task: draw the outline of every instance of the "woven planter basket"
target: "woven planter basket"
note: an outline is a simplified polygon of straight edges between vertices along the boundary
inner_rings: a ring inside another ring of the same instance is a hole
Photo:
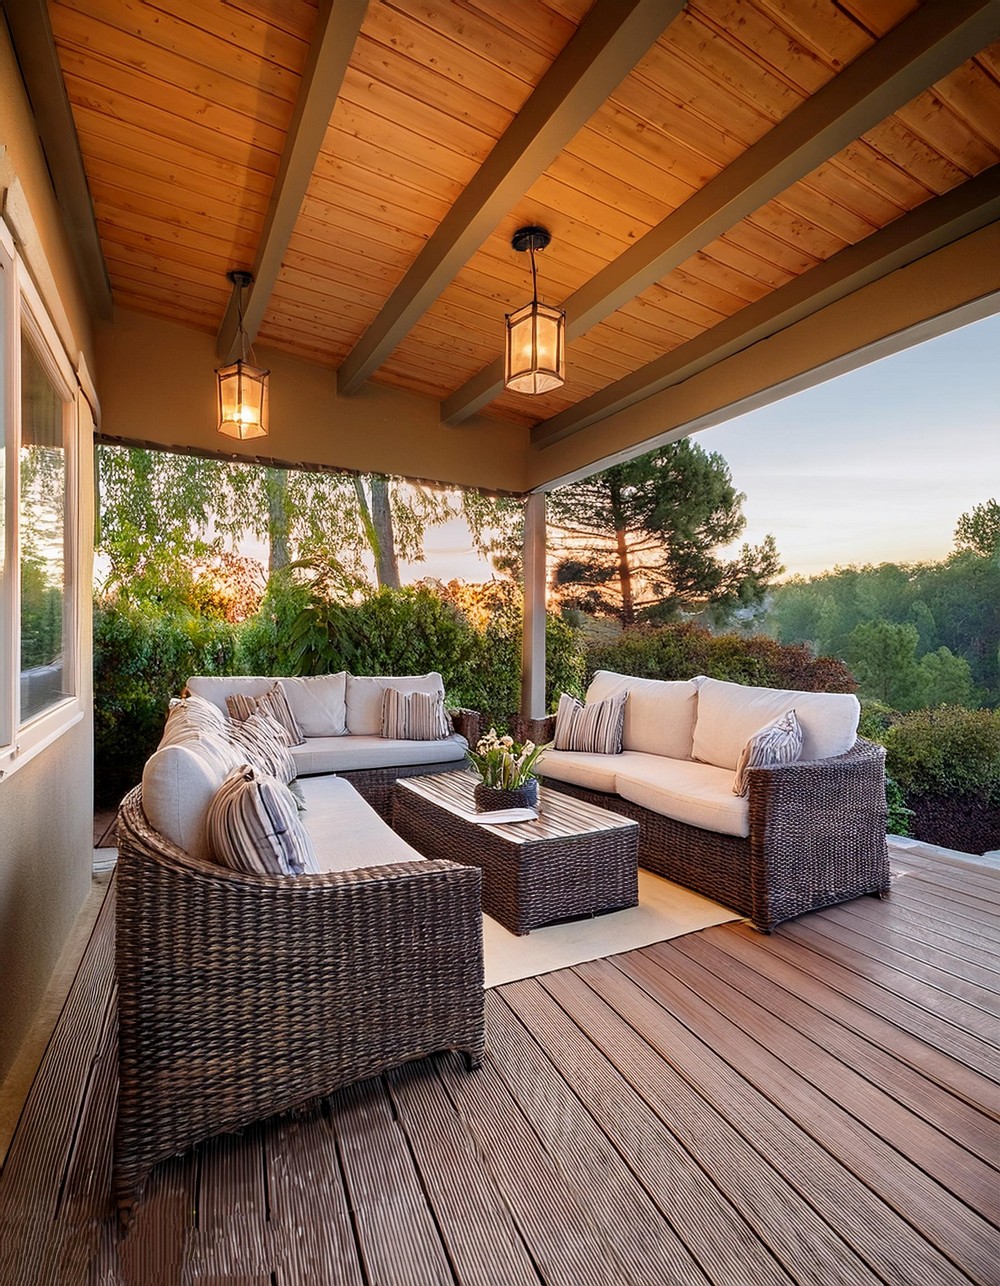
[[[519,788],[507,789],[490,787],[481,782],[476,784],[474,792],[476,812],[490,812],[504,809],[523,808],[536,808],[538,801],[538,780],[533,778]]]

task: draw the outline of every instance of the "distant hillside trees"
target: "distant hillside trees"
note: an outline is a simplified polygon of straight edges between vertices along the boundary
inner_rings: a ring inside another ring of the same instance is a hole
[[[765,623],[766,630],[784,643],[808,642],[819,653],[840,657],[850,665],[862,695],[904,711],[947,704],[971,707],[1000,704],[1000,506],[993,499],[961,516],[955,530],[956,551],[939,563],[843,567],[811,579],[795,578],[774,590]]]

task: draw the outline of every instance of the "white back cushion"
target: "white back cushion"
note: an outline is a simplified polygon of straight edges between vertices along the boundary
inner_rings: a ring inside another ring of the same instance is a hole
[[[381,733],[382,707],[382,695],[385,689],[390,687],[404,693],[417,691],[435,695],[444,695],[443,678],[438,672],[433,672],[422,676],[375,677],[347,675],[346,692],[347,731],[351,734],[374,735]]]
[[[861,706],[854,694],[816,693],[753,687],[706,678],[699,686],[693,748],[694,758],[702,762],[735,770],[744,746],[753,734],[793,708],[803,732],[801,758],[805,760],[822,759],[845,753],[855,744]]]
[[[274,685],[275,679],[271,677],[243,676],[191,676],[187,681],[187,690],[209,701],[227,715],[226,696],[237,693],[253,698],[263,696]]]
[[[623,749],[643,752],[681,759],[691,759],[698,689],[694,681],[666,681],[625,676],[613,672],[597,671],[587,691],[585,700],[587,705],[628,692],[622,741]]]
[[[338,736],[346,734],[346,671],[334,674],[280,679],[279,684],[285,694],[295,720],[304,736]]]
[[[208,809],[226,774],[199,754],[193,744],[175,743],[159,748],[145,763],[142,780],[142,805],[146,818],[154,829],[187,853],[202,860],[210,860],[206,828]]]

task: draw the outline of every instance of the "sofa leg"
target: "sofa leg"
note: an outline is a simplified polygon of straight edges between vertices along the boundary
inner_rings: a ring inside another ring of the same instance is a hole
[[[463,1057],[467,1071],[470,1072],[480,1069],[483,1062],[483,1055],[482,1051],[463,1051]]]

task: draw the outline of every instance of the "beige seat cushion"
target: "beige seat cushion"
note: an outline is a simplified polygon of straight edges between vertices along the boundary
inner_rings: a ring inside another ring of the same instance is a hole
[[[624,750],[632,750],[675,758],[690,758],[697,706],[698,687],[694,681],[666,681],[636,678],[605,671],[597,671],[586,693],[586,704],[602,701],[627,691],[629,695],[626,703],[622,744]]]
[[[708,764],[735,770],[744,747],[753,734],[794,708],[803,733],[802,760],[822,759],[846,753],[855,744],[861,705],[853,694],[803,692],[746,686],[707,678],[700,684],[693,747],[694,758]]]
[[[422,764],[446,764],[464,759],[467,742],[457,733],[447,738],[433,741],[391,740],[377,735],[349,735],[342,737],[310,737],[303,745],[290,750],[298,776],[386,767],[398,767]]]
[[[552,749],[544,751],[536,764],[539,775],[574,784],[584,788],[614,794],[617,767],[624,756]]]
[[[318,870],[324,872],[352,870],[359,868],[422,860],[421,856],[396,834],[363,799],[348,781],[335,777],[317,777],[300,781],[299,786],[305,806],[300,819],[312,843]]]
[[[730,770],[688,760],[671,760],[661,756],[633,754],[619,769],[617,775],[617,792],[624,799],[678,821],[716,832],[741,837],[749,836],[749,807],[747,798],[732,794],[733,774]]]

